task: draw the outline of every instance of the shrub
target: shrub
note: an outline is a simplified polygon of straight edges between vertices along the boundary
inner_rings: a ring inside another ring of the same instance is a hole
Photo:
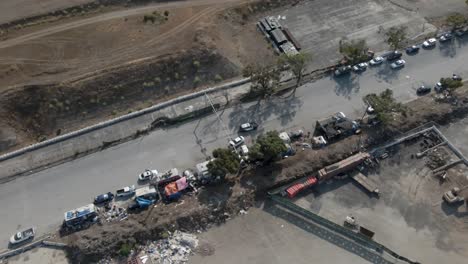
[[[215,82],[221,82],[223,80],[222,76],[221,76],[218,74],[216,74],[214,78]]]
[[[119,251],[119,255],[126,257],[127,256],[131,253],[132,247],[130,244],[125,243],[121,245]]]
[[[200,85],[201,79],[199,76],[194,76],[196,77],[193,79],[193,83],[196,87],[199,83]]]
[[[154,80],[155,84],[158,85],[161,83],[161,78],[159,77],[155,77]]]
[[[193,60],[193,66],[198,70],[200,66],[201,65],[199,61],[195,60],[194,62]]]
[[[164,16],[167,17],[169,16],[169,11],[165,10],[164,12]]]

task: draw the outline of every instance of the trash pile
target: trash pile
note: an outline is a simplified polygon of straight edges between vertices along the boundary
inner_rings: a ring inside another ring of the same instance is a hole
[[[147,257],[153,261],[150,263],[168,264],[182,264],[188,262],[188,258],[197,247],[198,245],[198,240],[196,236],[191,234],[178,231],[176,231],[172,234],[169,233],[169,238],[159,240],[151,243],[147,245],[146,249],[146,253],[150,256]],[[146,256],[143,256],[146,261]]]
[[[426,165],[431,169],[435,169],[443,166],[447,164],[447,162],[446,158],[449,154],[443,149],[433,149],[435,150],[429,152],[428,157],[427,155],[428,159],[426,161]]]
[[[127,213],[125,208],[119,207],[114,204],[109,210],[104,213],[104,215],[106,222],[119,221],[120,221],[124,220],[128,218],[128,213]]]

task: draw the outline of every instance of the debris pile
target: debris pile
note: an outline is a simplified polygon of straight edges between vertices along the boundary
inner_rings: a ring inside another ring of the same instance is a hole
[[[194,235],[178,231],[176,231],[172,234],[169,233],[169,237],[149,244],[146,248],[146,252],[149,256],[153,263],[168,264],[180,264],[188,262],[188,258],[197,247],[198,245],[198,238]]]
[[[124,220],[128,218],[128,215],[125,208],[119,207],[114,204],[109,210],[104,213],[104,216],[106,220],[106,222],[119,221],[120,221]]]
[[[449,154],[443,149],[435,149],[431,151],[430,151],[427,157],[426,164],[429,168],[434,170],[435,169],[443,166],[447,164],[446,156],[447,158]]]

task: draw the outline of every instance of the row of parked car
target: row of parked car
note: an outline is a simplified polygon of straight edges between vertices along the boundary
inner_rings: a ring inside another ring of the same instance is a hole
[[[390,66],[393,69],[399,69],[405,66],[406,61],[401,58],[403,54],[399,51],[394,51],[382,56],[378,56],[373,58],[368,62],[362,62],[353,66],[349,65],[342,66],[336,69],[333,76],[338,77],[349,73],[352,71],[358,73],[362,72],[366,70],[368,66],[377,66],[382,64],[385,60],[391,63]],[[405,51],[408,55],[417,54],[422,46],[425,49],[430,49],[435,47],[437,42],[437,38],[429,38],[420,45],[412,45],[406,48]],[[441,43],[447,42],[453,39],[453,34],[449,32],[441,34],[438,38]],[[455,36],[461,37],[468,32],[468,28],[460,29],[455,31]]]

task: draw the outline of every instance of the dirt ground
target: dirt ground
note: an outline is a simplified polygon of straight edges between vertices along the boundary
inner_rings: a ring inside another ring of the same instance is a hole
[[[156,23],[143,23],[143,14],[123,16],[52,33],[32,38],[15,38],[0,43],[0,103],[1,151],[7,151],[89,125],[110,117],[127,113],[209,85],[238,76],[243,65],[261,59],[266,62],[274,60],[275,56],[255,27],[255,17],[275,7],[297,1],[271,1],[266,6],[262,0],[259,9],[251,10],[247,4],[236,7],[235,0],[220,3],[154,10],[158,12]],[[60,23],[68,23],[62,20],[48,27],[60,27]],[[24,30],[30,33],[35,27]],[[167,21],[163,18],[168,10]],[[152,14],[153,10],[149,10],[145,14]]]
[[[468,246],[466,236],[468,228],[466,221],[468,210],[465,205],[451,206],[441,200],[444,192],[456,186],[462,188],[468,186],[468,181],[466,177],[467,168],[463,163],[447,170],[447,180],[443,181],[433,175],[430,159],[433,154],[439,155],[448,163],[457,159],[446,147],[438,147],[427,156],[421,159],[415,159],[415,154],[421,150],[421,144],[425,138],[422,138],[400,145],[389,151],[390,157],[382,161],[376,170],[368,173],[368,177],[376,183],[380,191],[379,197],[369,195],[366,190],[359,186],[349,179],[329,182],[318,186],[295,201],[295,203],[341,225],[347,215],[352,215],[358,219],[359,224],[375,232],[373,239],[408,258],[423,263],[441,263],[446,260],[455,263],[464,263]],[[460,195],[467,194],[465,189]]]

